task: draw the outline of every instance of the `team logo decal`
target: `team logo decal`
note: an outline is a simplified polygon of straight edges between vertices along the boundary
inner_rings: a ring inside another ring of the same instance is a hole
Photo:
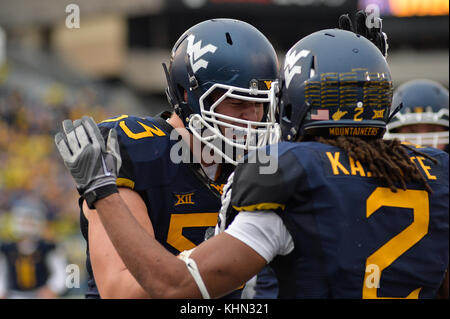
[[[194,194],[196,193],[192,192],[191,193],[181,194],[174,194],[176,198],[177,202],[173,205],[175,206],[189,204],[195,204],[192,199]]]
[[[201,68],[207,68],[208,63],[209,62],[201,58],[204,54],[209,52],[214,54],[217,48],[217,47],[211,44],[208,44],[202,47],[202,39],[194,43],[195,39],[195,35],[190,35],[187,39],[188,42],[187,47],[187,53],[189,56],[190,61],[193,72],[195,73]]]
[[[337,121],[341,119],[344,115],[348,113],[348,111],[343,111],[339,110],[335,112],[332,116],[333,120]]]
[[[210,183],[211,188],[212,186],[221,196],[223,193],[223,189],[225,184],[219,184],[221,185],[215,184]]]
[[[301,50],[298,54],[295,49],[294,51],[288,53],[286,57],[284,71],[286,86],[288,88],[291,81],[294,76],[301,73],[301,66],[295,65],[298,61],[299,59],[303,57],[304,58],[308,56],[310,52],[309,50]]]
[[[380,118],[384,118],[384,113],[385,109],[381,109],[383,110],[373,110],[374,114],[372,118],[373,119]]]

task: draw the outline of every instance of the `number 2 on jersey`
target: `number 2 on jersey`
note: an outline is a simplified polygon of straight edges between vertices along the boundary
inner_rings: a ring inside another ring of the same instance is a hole
[[[366,261],[366,270],[372,265],[376,265],[379,270],[379,277],[381,277],[381,273],[388,267],[398,258],[419,241],[427,234],[429,222],[429,204],[428,193],[423,190],[399,190],[395,193],[388,188],[378,187],[368,198],[366,204],[366,217],[368,218],[382,206],[409,208],[413,209],[413,222],[407,227],[368,257]],[[389,297],[377,297],[377,285],[367,285],[368,273],[366,272],[364,279],[362,295],[363,299],[393,299]],[[421,288],[417,288],[408,295],[405,299],[417,299],[419,295]]]

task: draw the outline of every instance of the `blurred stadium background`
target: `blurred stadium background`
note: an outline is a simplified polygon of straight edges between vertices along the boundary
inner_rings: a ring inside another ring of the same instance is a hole
[[[396,86],[415,78],[429,78],[449,87],[449,2],[444,0],[162,0],[0,0],[0,242],[14,240],[11,228],[11,209],[16,201],[26,195],[37,197],[46,205],[48,224],[43,237],[55,241],[64,249],[69,263],[79,265],[82,277],[81,288],[66,290],[63,297],[82,297],[84,277],[84,244],[78,226],[77,192],[54,147],[53,137],[65,118],[77,118],[87,113],[99,121],[118,114],[153,115],[168,108],[164,93],[165,79],[161,63],[168,62],[170,49],[180,35],[189,27],[208,18],[226,17],[244,20],[259,28],[271,41],[281,57],[285,51],[302,37],[317,30],[336,27],[339,15],[343,13],[354,13],[370,4],[378,4],[383,20],[383,29],[388,34],[390,47],[388,59]],[[72,3],[78,5],[80,12],[80,28],[68,28],[65,22],[70,12],[66,12],[66,6]]]

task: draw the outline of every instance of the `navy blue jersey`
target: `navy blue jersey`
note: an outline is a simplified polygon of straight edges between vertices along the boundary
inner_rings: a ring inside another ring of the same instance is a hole
[[[257,275],[255,286],[254,291],[255,289],[255,293],[252,299],[276,299],[278,296],[278,281],[275,273],[270,265],[266,265]]]
[[[8,289],[18,291],[29,291],[37,289],[45,285],[49,277],[50,273],[49,267],[46,262],[46,259],[49,253],[55,249],[55,245],[52,243],[44,241],[39,241],[37,244],[37,248],[30,254],[24,254],[19,251],[17,243],[5,243],[0,246],[1,253],[5,256],[8,270]]]
[[[417,166],[432,188],[433,193],[428,193],[422,184],[409,184],[406,190],[392,191],[378,179],[372,177],[369,169],[346,155],[342,149],[316,142],[284,143],[270,147],[278,149],[278,169],[275,174],[260,174],[260,165],[250,159],[248,163],[238,165],[234,178],[231,204],[235,214],[241,211],[260,211],[267,209],[277,211],[294,240],[295,249],[286,256],[277,256],[271,264],[279,280],[279,298],[434,298],[443,280],[449,259],[449,217],[448,154],[433,148],[419,148],[423,152],[437,159],[437,164],[410,151],[410,158]]]
[[[172,127],[161,118],[154,118],[150,117],[142,118],[123,115],[100,123],[99,127],[103,135],[107,136],[109,129],[113,128],[117,130],[122,160],[122,165],[118,175],[117,186],[131,188],[138,193],[145,203],[154,231],[156,239],[167,249],[174,254],[193,248],[205,240],[205,230],[216,225],[218,213],[221,205],[220,198],[223,186],[230,172],[231,166],[223,166],[222,173],[218,175],[215,181],[209,180],[201,169],[200,164],[192,163],[174,162],[171,158],[171,150],[175,143],[182,143],[175,139],[171,140],[170,135]],[[88,251],[87,269],[90,278],[86,297],[92,298],[98,295],[89,259]],[[81,212],[81,224],[83,235],[87,241],[87,220]]]

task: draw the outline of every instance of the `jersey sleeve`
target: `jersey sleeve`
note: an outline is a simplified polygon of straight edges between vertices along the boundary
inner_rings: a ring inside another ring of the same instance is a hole
[[[117,132],[122,164],[118,173],[117,184],[120,187],[126,187],[137,191],[159,186],[165,185],[171,181],[177,173],[177,164],[171,159],[171,151],[177,140],[172,138],[171,134],[173,127],[162,118],[121,115],[117,117],[105,120],[97,125],[105,137],[113,127]]]
[[[239,164],[235,171],[232,188],[231,205],[232,209],[238,212],[241,211],[284,210],[289,200],[294,194],[300,175],[303,174],[303,168],[293,153],[288,151],[270,158],[276,162],[270,165],[276,165],[276,169],[272,172],[262,169],[268,165],[258,159],[258,152],[254,152],[249,155],[248,161]],[[277,144],[271,148],[278,147]],[[275,153],[271,151],[271,154]]]
[[[282,220],[280,216],[270,211],[265,211],[260,214],[255,214],[251,212],[240,212],[236,217],[231,225],[227,228],[225,232],[246,244],[254,250],[269,263],[270,263],[275,256],[280,255],[288,255],[294,248],[293,240]]]

